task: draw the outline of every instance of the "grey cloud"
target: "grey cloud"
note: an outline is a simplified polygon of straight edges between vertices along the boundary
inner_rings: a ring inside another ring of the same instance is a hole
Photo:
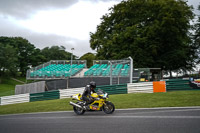
[[[87,1],[97,2],[101,1],[105,2],[116,1],[123,1],[121,0],[89,0]]]
[[[64,36],[60,36],[55,34],[46,34],[33,32],[27,29],[20,27],[19,27],[13,23],[7,20],[5,20],[0,17],[0,25],[2,25],[4,26],[0,26],[0,36],[17,37],[19,36],[24,38],[26,39],[36,47],[42,49],[46,47],[50,47],[54,45],[56,45],[61,46],[61,45],[66,47],[66,51],[71,52],[71,47],[75,48],[74,53],[75,55],[80,57],[84,54],[88,52],[92,52],[94,53],[96,51],[91,50],[89,42],[89,40],[80,40]]]
[[[63,36],[60,36],[52,34],[43,34],[33,33],[30,35],[24,37],[27,39],[32,43],[38,48],[42,49],[46,47],[50,47],[54,45],[63,46],[66,48],[66,51],[71,52],[71,48],[72,48],[76,49],[73,51],[75,55],[80,57],[84,54],[88,52],[94,52],[92,53],[96,52],[92,50],[91,49],[89,45],[89,41],[87,40],[80,40],[67,37]]]
[[[113,1],[122,1],[120,0],[0,0],[0,15],[2,15],[5,17],[7,17],[7,15],[20,19],[25,19],[29,17],[30,15],[39,10],[57,9],[67,8],[67,7],[71,6],[76,3],[80,1],[86,1],[97,2],[102,1],[106,2]]]
[[[25,19],[29,17],[30,15],[39,10],[57,9],[67,8],[68,7],[78,2],[79,1],[85,1],[87,0],[0,0],[0,15],[2,15],[5,17],[7,17],[7,15],[20,19]],[[120,0],[88,0],[88,1],[95,2],[102,1],[106,2],[111,1],[122,1]]]
[[[31,14],[37,11],[38,10],[55,9],[60,8],[58,9],[65,8],[66,8],[78,2],[79,1],[86,1],[97,2],[101,1],[105,2],[114,1],[123,1],[121,0],[0,0],[0,15],[2,15],[6,17],[7,15],[20,19],[28,18],[30,14]],[[188,0],[188,2],[189,4],[194,6],[195,8],[196,9],[198,4],[200,3],[196,0]],[[194,12],[198,13],[196,11]]]
[[[6,16],[8,15],[17,18],[23,19],[29,17],[29,15],[33,13],[38,10],[54,9],[59,8],[65,8],[70,6],[78,2],[78,0],[0,0],[0,15]]]
[[[187,4],[188,2],[188,5],[192,5],[194,9],[194,13],[196,14],[200,14],[198,10],[196,9],[198,9],[198,5],[200,5],[200,2],[197,0],[188,0]]]

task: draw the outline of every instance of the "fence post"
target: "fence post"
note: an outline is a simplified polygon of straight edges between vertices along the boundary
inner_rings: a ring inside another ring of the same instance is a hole
[[[130,62],[131,60],[130,65],[130,83],[132,83],[133,71],[133,60],[129,55]]]
[[[113,62],[109,61],[110,67],[110,85],[112,85],[112,63]]]

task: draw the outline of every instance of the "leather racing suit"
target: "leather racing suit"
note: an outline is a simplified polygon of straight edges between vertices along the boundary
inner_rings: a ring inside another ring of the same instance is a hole
[[[91,94],[92,93],[90,92],[95,93],[94,89],[92,89],[90,85],[87,85],[84,90],[83,95],[82,93],[82,98],[85,102],[86,100],[86,104],[89,104],[93,102]]]

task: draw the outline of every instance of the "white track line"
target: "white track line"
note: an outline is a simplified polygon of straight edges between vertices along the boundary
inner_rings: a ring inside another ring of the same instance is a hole
[[[160,113],[173,112],[178,112],[182,111],[180,112],[193,111],[199,111],[200,109],[200,108],[195,108],[191,109],[186,109],[172,110],[162,110],[150,112],[137,112],[133,113],[135,112],[120,113],[121,114],[127,114],[125,115],[132,114],[140,114],[153,113]]]
[[[189,107],[166,107],[152,108],[134,108],[120,109],[115,109],[120,111],[121,110],[126,110],[124,111],[129,110],[152,110],[165,109],[187,109],[186,111],[190,109],[200,109],[200,106],[193,106]],[[20,115],[18,116],[23,115],[27,115],[31,114],[29,115],[34,114],[43,114],[58,113],[65,113],[70,112],[70,113],[74,111],[54,111],[52,112],[42,112],[28,113],[11,114],[4,115],[0,115],[0,117],[7,116],[16,116]],[[142,113],[146,113],[144,112],[139,112]],[[171,110],[166,110],[169,111]],[[173,110],[175,111],[177,111],[175,110]],[[158,110],[157,112],[159,112]],[[180,110],[177,110],[178,111]]]
[[[186,107],[162,107],[148,108],[134,108],[120,109],[115,109],[118,110],[147,110],[145,109],[151,110],[164,109],[186,109],[191,108],[189,109],[194,108],[200,108],[200,106],[188,106]]]
[[[36,114],[45,114],[58,113],[62,113],[73,112],[75,111],[55,111],[51,112],[40,112],[26,113],[12,114],[0,115],[0,117],[3,116],[1,117],[6,116],[17,116],[20,115],[18,116],[23,115],[27,115],[31,114],[29,115]]]
[[[200,116],[114,116],[110,115],[98,116],[86,116],[82,115],[84,116],[70,116],[58,117],[54,116],[46,117],[28,117],[12,118],[1,118],[1,120],[20,120],[18,119],[25,120],[29,119],[36,120],[41,120],[48,119],[46,120],[54,119],[58,119],[56,120],[63,119],[102,119],[113,118],[111,119],[119,118],[134,119],[132,118],[143,119],[200,119]]]

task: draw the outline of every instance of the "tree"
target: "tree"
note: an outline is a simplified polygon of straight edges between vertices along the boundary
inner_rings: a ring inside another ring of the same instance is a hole
[[[27,40],[21,37],[0,37],[0,76],[7,74],[10,76],[16,75],[18,73],[16,72],[21,72],[21,76],[25,76],[27,70],[31,68],[29,67],[34,67],[51,60],[70,60],[71,58],[72,53],[66,52],[64,46],[52,46],[51,48],[47,47],[42,50],[41,50],[37,48]],[[75,57],[77,56],[73,55],[73,59],[77,58]]]
[[[46,58],[42,55],[41,50],[37,48],[35,48],[32,53],[32,56],[30,57],[31,63],[31,65],[29,66],[33,67],[37,66],[45,62],[46,62]]]
[[[27,40],[21,37],[16,37],[14,38],[15,42],[15,46],[16,46],[18,50],[16,51],[18,52],[17,55],[18,53],[19,66],[21,74],[21,76],[25,76],[26,74],[26,72],[30,67],[35,60],[33,60],[35,57],[34,58],[35,54],[34,52],[36,52],[35,49],[36,49],[34,45],[32,44]],[[38,59],[37,60],[38,62]]]
[[[197,53],[199,57],[197,61],[197,63],[200,63],[200,15],[196,15],[198,16],[197,24],[196,22],[195,27],[194,41],[194,45],[198,48]],[[200,14],[200,4],[198,7],[199,14]]]
[[[65,49],[67,49],[63,46],[58,47],[60,46],[53,46],[51,47],[46,47],[41,51],[43,56],[45,57],[45,61],[56,60],[71,60],[71,54],[73,53],[66,52]],[[77,56],[73,55],[73,59],[75,59],[75,57]]]
[[[26,74],[27,69],[29,69],[32,64],[37,65],[39,64],[42,59],[42,57],[40,53],[40,50],[35,48],[36,47],[27,40],[21,37],[0,37],[0,43],[2,43],[4,47],[4,49],[14,52],[10,55],[11,58],[12,56],[14,60],[12,60],[9,61],[12,65],[12,63],[11,61],[15,64],[15,69],[12,70],[19,70],[17,71],[21,72],[21,76],[25,76]],[[3,56],[1,56],[2,58],[6,59],[8,59]],[[17,64],[16,65],[15,60],[17,60]],[[6,65],[8,65],[7,67],[10,65],[8,64]],[[1,63],[3,63],[2,61]]]
[[[16,49],[12,46],[8,44],[4,44],[0,43],[0,77],[11,74],[15,75],[17,71],[17,67],[18,59],[16,56]]]
[[[87,66],[88,68],[92,66],[93,64],[93,60],[95,60],[95,55],[92,53],[87,53],[80,57],[81,60],[87,60]]]
[[[97,58],[104,59],[121,59],[130,56],[134,59],[134,67],[158,67],[164,70],[176,70],[181,68],[188,69],[194,65],[193,62],[196,57],[195,52],[196,48],[192,45],[191,37],[189,31],[191,27],[190,22],[193,19],[194,15],[192,11],[192,7],[189,7],[185,1],[179,0],[130,0],[126,1],[123,1],[117,5],[109,9],[111,13],[104,15],[101,19],[102,21],[100,25],[97,26],[97,31],[94,33],[90,33],[90,45],[92,49],[97,51]]]

